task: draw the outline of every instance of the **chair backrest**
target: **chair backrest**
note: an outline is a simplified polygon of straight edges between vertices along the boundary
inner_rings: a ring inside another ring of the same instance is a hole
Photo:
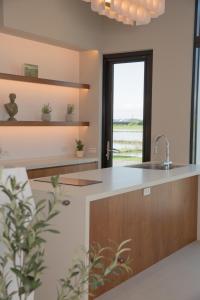
[[[24,183],[28,181],[27,173],[25,168],[14,168],[10,169],[1,169],[0,172],[0,182],[1,184],[5,184],[7,180],[8,177],[12,176],[16,177],[17,182],[22,183]],[[24,195],[25,197],[29,197],[32,196],[32,193],[30,185],[28,182],[24,191]],[[8,201],[8,199],[6,195],[0,190],[0,206]],[[12,284],[10,287],[11,291],[16,290],[16,286],[17,286],[15,281],[10,270],[8,270],[10,279],[13,279]],[[3,254],[5,250],[0,240],[0,252],[1,256]],[[34,295],[31,295],[28,300],[32,300],[34,299]],[[16,295],[15,297],[14,295],[13,300],[19,300],[19,299]],[[0,238],[1,236],[2,229],[0,223]],[[33,201],[33,208],[35,207],[34,200]]]

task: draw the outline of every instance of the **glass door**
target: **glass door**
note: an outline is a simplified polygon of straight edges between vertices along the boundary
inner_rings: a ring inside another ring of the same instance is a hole
[[[104,78],[103,121],[103,134],[102,157],[102,167],[119,166],[126,166],[140,163],[144,161],[150,160],[151,130],[151,100],[152,78],[152,51],[127,54],[108,55],[104,56]]]

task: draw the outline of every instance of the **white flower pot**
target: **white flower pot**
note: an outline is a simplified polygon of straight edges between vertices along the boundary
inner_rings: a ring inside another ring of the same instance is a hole
[[[42,113],[42,121],[47,121],[47,122],[51,121],[51,114],[49,113]]]
[[[76,151],[76,156],[79,158],[83,158],[84,154],[84,151]]]
[[[71,113],[73,114],[67,114],[66,117],[66,121],[69,122],[73,122],[75,118],[75,114]]]

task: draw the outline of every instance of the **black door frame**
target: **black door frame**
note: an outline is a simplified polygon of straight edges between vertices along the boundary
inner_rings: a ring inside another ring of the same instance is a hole
[[[106,150],[107,140],[111,141],[111,145],[113,143],[111,135],[110,137],[111,127],[110,120],[112,120],[113,116],[113,67],[115,63],[120,63],[137,62],[144,61],[145,65],[144,95],[144,127],[143,142],[144,140],[143,149],[143,161],[150,161],[151,157],[151,130],[152,108],[152,90],[153,68],[153,50],[143,50],[145,51],[140,51],[124,53],[111,54],[107,54],[103,56],[103,91],[102,114],[102,168],[108,167],[112,165],[112,155],[110,161],[107,161],[106,156]],[[109,130],[105,129],[109,128]],[[110,126],[107,125],[110,124]]]
[[[195,11],[194,33],[194,41],[193,60],[193,64],[192,85],[192,93],[191,108],[190,141],[190,155],[189,159],[190,163],[195,164],[196,164],[197,158],[197,133],[198,127],[197,123],[198,121],[199,93],[200,93],[199,86],[199,79],[200,73],[199,75],[200,63],[200,0],[196,0]]]

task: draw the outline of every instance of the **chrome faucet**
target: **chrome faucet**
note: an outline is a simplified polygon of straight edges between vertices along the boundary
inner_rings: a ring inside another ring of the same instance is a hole
[[[165,139],[166,151],[166,157],[164,161],[163,160],[163,164],[166,169],[170,169],[171,164],[172,166],[172,161],[170,159],[170,144],[168,139],[166,135],[162,134],[164,135],[160,135],[155,138],[154,147],[154,153],[158,154],[158,142],[163,138]]]

